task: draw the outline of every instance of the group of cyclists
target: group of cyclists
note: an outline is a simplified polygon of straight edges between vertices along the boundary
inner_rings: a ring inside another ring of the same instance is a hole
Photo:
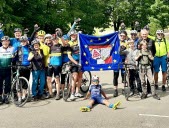
[[[54,78],[56,85],[56,91],[59,92],[64,88],[65,78],[64,80],[65,74],[61,74],[62,66],[64,63],[71,62],[72,84],[70,99],[72,101],[77,97],[82,97],[83,95],[79,93],[82,77],[82,73],[79,69],[80,66],[79,61],[79,45],[77,39],[77,32],[74,28],[78,21],[76,20],[67,34],[63,35],[61,28],[56,28],[55,34],[46,34],[46,31],[40,30],[37,24],[34,26],[34,30],[30,38],[27,37],[27,29],[24,33],[24,36],[22,36],[22,31],[19,27],[14,29],[14,39],[4,35],[4,31],[0,30],[1,42],[0,53],[2,57],[0,57],[0,66],[1,64],[0,71],[0,104],[6,103],[7,105],[9,102],[11,87],[11,76],[13,76],[13,72],[15,72],[16,68],[11,69],[10,65],[19,65],[19,74],[24,77],[29,81],[30,74],[32,71],[32,99],[35,101],[39,99],[52,98],[54,97],[52,86],[52,78]],[[17,99],[19,104],[24,101],[25,95],[23,95]],[[55,97],[56,101],[60,99],[60,93],[57,93]],[[49,93],[44,94],[44,89]],[[59,80],[61,76],[61,81]]]
[[[14,38],[12,38],[5,36],[3,30],[0,28],[0,32],[1,43],[0,52],[0,104],[6,103],[7,105],[9,102],[9,97],[11,89],[11,80],[13,75],[12,72],[15,72],[16,69],[11,69],[10,65],[19,65],[20,76],[24,76],[28,81],[32,71],[32,100],[37,101],[38,99],[53,98],[54,96],[52,89],[52,81],[53,75],[56,85],[56,89],[57,93],[55,97],[56,100],[59,100],[61,96],[60,91],[64,89],[65,79],[65,74],[61,74],[62,66],[64,63],[71,62],[72,84],[70,100],[74,101],[76,97],[84,97],[79,91],[81,85],[82,77],[83,72],[79,68],[80,64],[79,61],[80,55],[79,50],[79,46],[77,38],[78,33],[74,28],[76,24],[80,19],[75,21],[70,30],[67,34],[63,34],[61,28],[56,28],[55,34],[48,34],[44,31],[39,29],[38,25],[34,25],[34,30],[30,38],[27,37],[27,30],[24,31],[24,36],[22,36],[22,31],[19,27],[14,29]],[[140,95],[142,99],[147,98],[148,93],[152,93],[153,98],[160,100],[160,97],[156,94],[156,89],[158,89],[158,74],[161,65],[162,73],[162,91],[166,91],[165,84],[166,84],[166,80],[167,64],[166,59],[169,54],[169,45],[166,39],[165,39],[163,30],[156,30],[156,36],[154,37],[149,36],[149,27],[144,27],[139,34],[135,29],[130,31],[130,38],[125,30],[119,31],[120,47],[119,53],[121,56],[123,62],[130,64],[129,71],[130,76],[129,81],[131,96],[137,91]],[[113,83],[115,87],[114,92],[114,97],[118,97],[118,84],[119,70],[114,70]],[[122,81],[124,83],[126,82],[124,76],[125,71],[122,67],[121,71]],[[22,103],[26,95],[22,95],[21,97],[17,99],[18,103]],[[145,79],[145,74],[149,80],[146,83]],[[139,66],[139,70],[136,69],[136,64],[140,65]],[[48,93],[44,96],[44,88]],[[2,23],[0,26],[2,27]]]
[[[169,44],[165,37],[163,30],[157,30],[156,32],[156,36],[153,36],[155,37],[149,35],[149,28],[150,27],[146,26],[139,32],[135,30],[131,30],[130,34],[130,38],[128,35],[126,31],[122,29],[119,33],[120,45],[120,53],[122,60],[123,64],[128,64],[129,76],[130,93],[129,96],[131,96],[135,94],[135,93],[139,94],[142,99],[146,99],[148,94],[151,94],[155,99],[160,100],[159,96],[156,92],[159,86],[158,75],[161,68],[162,72],[162,91],[166,91],[166,87],[167,69],[167,57],[169,57]],[[118,84],[119,70],[115,70],[114,73],[113,83],[115,87],[114,93],[114,97],[118,97]],[[125,83],[125,75],[124,75],[126,71],[123,68],[121,69],[122,83]],[[148,79],[146,82],[146,78]]]

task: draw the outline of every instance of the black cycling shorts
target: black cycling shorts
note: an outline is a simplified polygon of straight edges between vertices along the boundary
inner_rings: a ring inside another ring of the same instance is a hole
[[[75,65],[76,66],[72,66],[71,69],[71,73],[76,72],[78,73],[79,71],[79,67]]]
[[[54,77],[60,77],[61,70],[61,66],[50,66],[52,67],[48,67],[47,74],[48,77],[52,77],[54,72]]]

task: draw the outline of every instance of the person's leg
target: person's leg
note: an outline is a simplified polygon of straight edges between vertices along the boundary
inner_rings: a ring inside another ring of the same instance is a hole
[[[138,71],[136,69],[135,72],[135,77],[137,85],[137,91],[141,93],[142,91],[141,82]]]
[[[70,100],[75,100],[75,91],[76,83],[78,79],[78,67],[76,66],[72,66],[71,73],[72,71],[72,84],[71,93]]]
[[[95,103],[95,100],[93,99],[91,99],[88,104],[87,107],[91,109],[92,108],[94,103]]]
[[[160,100],[160,98],[156,93],[156,91],[153,77],[151,70],[152,69],[147,69],[147,74],[146,74],[151,86],[151,89],[153,98],[156,98],[154,99]]]
[[[49,93],[49,96],[52,96],[53,95],[52,90],[52,78],[53,70],[55,69],[51,68],[48,68],[47,73],[47,85]]]
[[[0,72],[1,72],[0,77],[0,105],[3,104],[3,95],[2,97],[3,89],[3,78],[2,69]]]
[[[38,84],[40,71],[38,70],[36,71],[32,71],[32,79],[33,77],[32,84],[32,96],[35,97],[36,100],[37,96],[37,86]]]
[[[9,102],[9,97],[11,89],[11,69],[8,70],[7,69],[5,74],[4,78],[5,76],[5,81],[4,94],[4,101],[7,105]]]
[[[65,78],[66,74],[61,74],[61,86],[62,92],[64,90],[65,82]]]
[[[135,90],[134,86],[135,76],[134,69],[129,69],[129,73],[130,75],[129,79],[130,91],[131,91],[130,96],[134,95],[134,88]]]
[[[119,71],[117,70],[116,72],[114,69],[114,73],[113,84],[115,88],[113,96],[116,97],[118,96],[118,83]]]
[[[145,70],[142,69],[144,68],[140,68],[139,72],[139,76],[141,81],[142,91],[143,92],[141,97],[142,99],[147,97],[147,90],[145,80]]]
[[[153,65],[154,73],[154,74],[155,88],[158,89],[158,74],[160,70],[160,64],[161,66],[160,58],[158,57],[154,57]]]
[[[80,87],[81,85],[83,72],[80,71],[78,74],[78,83],[77,83],[75,96],[78,97],[83,97],[83,95],[79,93]]]
[[[166,84],[167,72],[167,61],[166,63],[167,56],[163,56],[161,59],[161,63],[162,73],[162,91],[166,91],[165,84]]]
[[[38,93],[39,93],[41,99],[44,99],[43,94],[44,89],[45,85],[45,80],[46,82],[45,77],[45,70],[40,70],[39,76],[40,80],[40,84]]]

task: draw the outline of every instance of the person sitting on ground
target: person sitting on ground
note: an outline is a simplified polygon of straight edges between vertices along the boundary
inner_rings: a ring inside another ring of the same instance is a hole
[[[85,98],[83,99],[88,99],[90,95],[90,100],[88,105],[86,107],[82,107],[79,109],[83,112],[86,111],[86,112],[91,110],[92,107],[94,103],[103,104],[110,108],[116,109],[116,108],[122,103],[118,102],[114,104],[113,104],[109,102],[107,97],[105,93],[102,89],[102,87],[99,83],[99,77],[95,75],[92,77],[92,83],[89,88],[89,90]],[[104,98],[102,96],[103,94]]]

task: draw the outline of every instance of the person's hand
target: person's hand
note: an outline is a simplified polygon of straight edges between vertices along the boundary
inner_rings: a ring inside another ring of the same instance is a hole
[[[4,26],[2,25],[4,24],[0,23],[0,29]]]
[[[77,20],[76,18],[74,22],[76,22],[76,23],[82,20],[79,18]]]
[[[83,100],[87,100],[89,98],[85,97],[84,96]]]
[[[37,25],[39,24],[35,24],[34,26],[34,30],[37,31],[41,28]]]
[[[142,53],[139,53],[140,58],[142,55]]]
[[[31,57],[29,58],[32,58],[34,57],[34,55],[31,51],[29,56]]]
[[[27,28],[25,29],[24,30],[24,34],[27,34],[29,31],[29,29]]]
[[[107,97],[104,98],[107,100],[109,100],[109,98]]]

